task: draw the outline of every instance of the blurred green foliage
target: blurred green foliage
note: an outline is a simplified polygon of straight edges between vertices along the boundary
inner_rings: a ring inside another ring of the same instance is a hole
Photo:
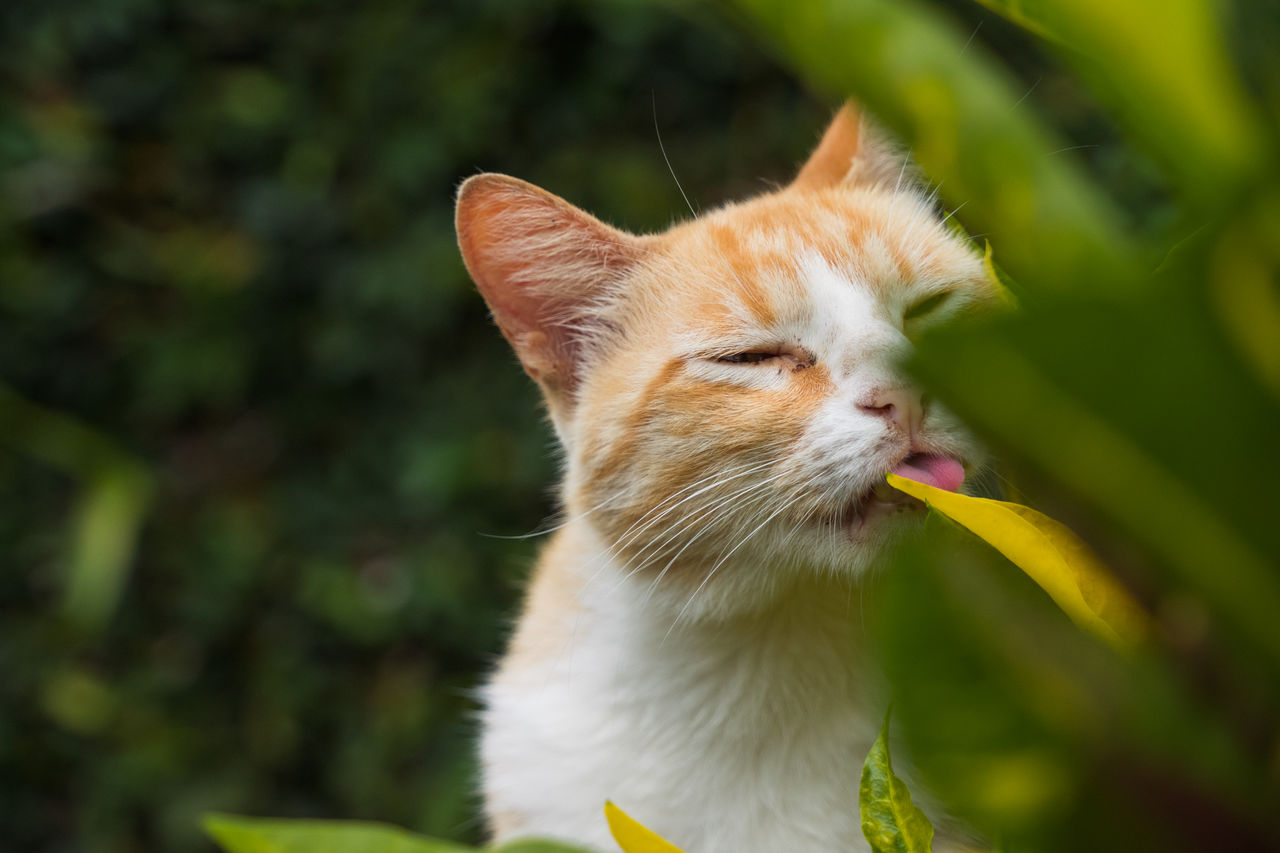
[[[0,4],[0,535],[0,848],[29,851],[212,850],[198,822],[206,811],[387,820],[438,836],[477,841],[471,691],[498,650],[535,542],[486,537],[530,533],[553,512],[554,450],[532,389],[464,274],[452,233],[452,194],[462,178],[486,168],[532,179],[628,228],[662,228],[684,208],[654,137],[654,105],[667,148],[687,187],[706,202],[753,191],[761,178],[786,179],[828,114],[742,36],[711,18],[627,5],[538,0],[319,2],[16,1]]]
[[[922,775],[949,808],[1007,851],[1151,850],[1280,850],[1280,528],[1276,525],[1280,399],[1280,130],[1273,107],[1280,77],[1276,53],[1254,51],[1257,35],[1231,39],[1242,28],[1280,29],[1273,4],[1077,0],[981,1],[1042,35],[1116,117],[1132,150],[1146,152],[1164,187],[1160,221],[1143,221],[1141,206],[1123,216],[1077,168],[1048,166],[1063,150],[1035,116],[1016,117],[1022,99],[997,60],[983,50],[967,50],[965,29],[915,0],[736,0],[750,19],[806,78],[835,93],[852,93],[871,105],[907,139],[961,222],[984,230],[1019,286],[1018,314],[949,329],[923,341],[912,363],[917,374],[988,439],[1003,458],[1002,470],[1084,533],[1157,617],[1156,641],[1128,656],[1118,655],[1068,624],[1038,589],[991,552],[941,522],[885,575],[875,631],[895,687],[895,711]]]
[[[712,205],[790,176],[845,90],[857,90],[914,142],[925,142],[885,93],[811,74],[829,103],[803,91],[762,52],[732,11],[702,5],[486,0],[314,0],[18,0],[0,5],[0,580],[0,847],[36,851],[209,850],[198,821],[204,811],[388,820],[434,836],[476,841],[470,692],[497,650],[534,542],[489,537],[533,532],[553,510],[554,451],[531,389],[468,283],[454,246],[451,197],[459,180],[482,169],[518,174],[635,231],[664,227],[685,208],[657,145],[654,124],[694,205]],[[954,0],[954,22],[926,44],[970,58],[994,50],[1004,61],[994,103],[1028,146],[1059,138],[1066,160],[1033,163],[1076,209],[1105,210],[1053,255],[1062,285],[1079,245],[1139,266],[1161,239],[1190,232],[1179,187],[1209,210],[1246,205],[1240,227],[1188,241],[1193,273],[1213,261],[1245,296],[1265,300],[1274,281],[1249,251],[1206,256],[1197,246],[1274,244],[1268,194],[1221,197],[1199,182],[1165,184],[1159,170],[1177,149],[1131,146],[1096,104],[1113,100],[1084,88],[1015,27],[971,3]],[[1272,340],[1234,296],[1206,308],[1206,293],[1183,288],[1144,323],[1141,302],[1115,312],[1054,303],[1097,346],[1096,375],[1062,378],[1114,391],[1112,364],[1138,364],[1144,385],[1118,398],[1130,429],[1155,429],[1150,452],[1180,454],[1196,428],[1233,439],[1187,464],[1209,504],[1240,505],[1238,469],[1272,421],[1244,378],[1208,397],[1204,387],[1238,365],[1241,350],[1280,388]],[[1022,702],[1007,673],[975,665],[959,625],[986,626],[939,596],[935,623],[957,661],[923,656],[955,690],[956,708],[992,707],[1011,732],[1043,733],[1043,720],[1009,710],[1073,699],[1083,722],[1102,720],[1095,705],[1131,707],[1128,732],[1186,733],[1131,697],[1141,684],[1172,691],[1165,668],[1085,702],[1064,675],[1096,652],[1068,645],[1066,663],[1021,673],[1049,685]],[[1265,735],[1276,692],[1244,637],[1239,658],[1188,649],[1201,694],[1227,693],[1229,718]],[[1058,791],[1075,791],[1077,765],[1099,757],[1060,738],[1051,749],[989,756],[1032,827]],[[1278,104],[1265,5],[1242,7],[1231,43],[1255,98]],[[1056,248],[1035,221],[997,215],[978,200],[964,209],[1025,285],[1037,258],[1008,233]],[[1021,482],[1071,511],[1081,490],[1007,436],[1027,422],[993,423],[974,418],[1023,470]],[[1157,353],[1205,338],[1196,315],[1233,318],[1240,334],[1187,349],[1172,372],[1125,333],[1158,325]],[[1192,586],[1161,604],[1173,620],[1228,632]],[[1052,616],[1034,617],[1034,597],[1005,614],[1036,645],[1058,636]],[[1204,754],[1230,778],[1233,728],[1201,728]],[[1162,428],[1188,371],[1196,398],[1186,434]],[[1121,536],[1102,548],[1138,575],[1156,556]],[[1115,513],[1078,527],[1101,535],[1128,521]],[[1275,741],[1259,735],[1245,747],[1275,764]],[[935,696],[902,702],[908,732],[923,731],[912,712]],[[1065,319],[1042,335],[1033,327],[1008,332],[1059,343]],[[1225,607],[1250,594],[1230,580],[1215,601]],[[943,181],[944,199],[961,188],[980,196],[984,183]],[[1266,500],[1242,509],[1251,526],[1268,517]],[[1117,279],[1116,266],[1086,267],[1097,282]],[[960,81],[993,76],[956,60]],[[992,813],[959,799],[983,827]],[[1086,172],[1108,190],[1104,197],[1077,179]],[[954,583],[986,583],[982,568]],[[1264,790],[1246,779],[1242,802]],[[1254,430],[1239,444],[1232,423]],[[1047,222],[1071,224],[1058,206]]]

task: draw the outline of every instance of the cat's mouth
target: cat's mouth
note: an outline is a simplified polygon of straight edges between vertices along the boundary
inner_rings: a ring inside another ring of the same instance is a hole
[[[894,474],[947,491],[957,492],[966,477],[963,462],[953,456],[937,453],[917,453],[910,454],[891,470]]]
[[[845,507],[839,514],[840,522],[855,539],[868,524],[884,517],[918,512],[924,510],[924,503],[892,487],[882,479]],[[907,456],[890,470],[897,475],[948,491],[957,491],[963,483],[965,476],[963,464],[957,458],[944,454],[916,452]]]

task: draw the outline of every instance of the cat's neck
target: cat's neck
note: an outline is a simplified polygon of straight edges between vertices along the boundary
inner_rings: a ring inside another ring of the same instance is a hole
[[[651,574],[635,572],[611,554],[589,525],[578,521],[560,530],[542,555],[507,666],[531,666],[542,671],[574,667],[579,677],[619,686],[625,696],[634,693],[622,683],[635,685],[636,699],[659,704],[679,698],[682,706],[693,696],[695,705],[771,707],[781,715],[784,703],[845,704],[870,698],[861,659],[864,636],[860,620],[861,590],[847,582],[792,570],[770,599],[736,611],[711,613],[683,606],[698,584],[684,584],[683,595],[657,595]],[[775,567],[738,565],[736,571],[772,571]],[[585,657],[601,666],[584,670]]]
[[[588,525],[572,523],[557,533],[542,554],[511,649],[487,689],[485,762],[490,813],[515,815],[499,834],[565,834],[605,849],[611,844],[599,815],[599,802],[610,796],[693,849],[792,850],[797,833],[821,826],[824,836],[807,849],[857,849],[858,818],[845,807],[857,790],[858,770],[883,712],[884,698],[870,669],[862,665],[859,591],[813,577],[798,578],[766,606],[717,618],[696,617],[646,595],[651,581],[608,557]],[[788,817],[774,827],[727,818],[764,809]],[[679,803],[671,801],[670,791],[683,791]]]

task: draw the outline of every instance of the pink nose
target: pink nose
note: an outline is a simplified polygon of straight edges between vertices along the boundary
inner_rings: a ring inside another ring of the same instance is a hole
[[[916,390],[908,387],[886,388],[877,387],[872,389],[859,400],[858,409],[866,414],[882,418],[892,427],[905,431],[912,436],[918,433],[924,414],[925,401],[923,395]]]

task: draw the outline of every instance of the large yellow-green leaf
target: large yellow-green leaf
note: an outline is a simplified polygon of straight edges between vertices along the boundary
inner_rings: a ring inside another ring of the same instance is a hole
[[[933,509],[962,525],[997,549],[1038,583],[1076,623],[1118,646],[1130,646],[1140,641],[1148,631],[1145,614],[1124,589],[1112,578],[1083,543],[1065,526],[1038,512],[1013,503],[969,496],[943,490],[889,473],[886,478],[891,486],[925,502]]]
[[[1219,15],[1221,5],[1197,0],[977,0],[982,4],[1035,32],[1074,49],[1066,55],[1100,95],[1118,109],[1133,134],[1171,168],[1180,184],[1203,197],[1230,190],[1262,166],[1261,125],[1228,56]]]
[[[373,822],[320,820],[261,819],[227,815],[207,815],[203,827],[227,853],[477,853],[476,848],[419,836],[397,827]],[[494,849],[495,853],[585,853],[581,849],[542,840],[516,841]]]
[[[953,206],[963,205],[964,220],[1001,247],[1002,263],[1024,285],[1065,289],[1132,289],[1142,278],[1134,273],[1135,252],[1112,205],[1085,181],[1073,163],[1066,143],[1042,127],[1020,103],[1025,94],[975,46],[931,9],[910,0],[734,0],[738,7],[776,44],[807,81],[834,95],[854,95],[904,138],[927,175],[939,183],[942,196]]]
[[[1101,514],[1128,529],[1137,541],[1226,619],[1231,631],[1250,638],[1274,660],[1280,660],[1280,585],[1275,572],[1275,545],[1280,540],[1262,484],[1275,482],[1279,463],[1271,449],[1275,420],[1268,420],[1268,402],[1230,373],[1190,317],[1175,312],[1175,292],[1167,293],[1159,321],[1141,325],[1141,313],[1126,313],[1104,327],[1105,317],[1089,310],[1069,315],[1065,304],[1049,319],[1021,315],[1015,323],[988,324],[977,330],[955,330],[922,343],[914,363],[915,371],[968,422],[1091,503]],[[1093,328],[1088,349],[1069,328]],[[1214,400],[1217,405],[1200,410],[1181,401]],[[1067,315],[1073,324],[1055,331],[1052,322]]]
[[[605,815],[612,834],[624,853],[683,853],[678,848],[632,818],[610,801],[605,803]]]
[[[860,783],[859,802],[863,835],[875,853],[931,853],[934,828],[925,814],[913,802],[907,786],[893,771],[888,741],[889,719],[887,713],[881,730],[865,760]]]

